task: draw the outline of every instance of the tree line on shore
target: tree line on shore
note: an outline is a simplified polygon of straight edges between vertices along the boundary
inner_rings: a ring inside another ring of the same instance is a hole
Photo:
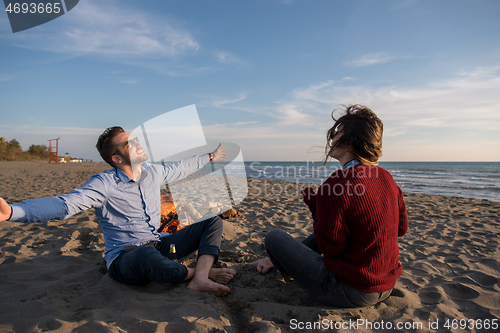
[[[34,159],[39,160],[49,160],[49,147],[43,144],[37,145],[32,144],[27,151],[23,151],[21,146],[19,142],[15,139],[8,141],[3,137],[0,137],[0,161],[9,161],[30,160]]]

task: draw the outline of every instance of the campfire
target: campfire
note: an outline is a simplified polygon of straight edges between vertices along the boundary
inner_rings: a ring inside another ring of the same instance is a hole
[[[167,232],[171,234],[193,223],[203,216],[194,208],[192,204],[184,200],[178,200],[174,201],[170,192],[161,192],[161,224],[158,230],[161,234]]]
[[[197,209],[189,202],[185,200],[174,200],[170,192],[168,191],[162,191],[161,196],[161,225],[157,232],[171,234],[195,222],[208,214],[218,215],[223,218],[230,218],[242,215],[237,210],[229,206],[224,205],[219,202],[214,202],[206,201],[201,203]]]
[[[181,205],[176,206],[172,197],[170,193],[166,193],[161,195],[161,224],[158,230],[161,233],[169,233],[171,234],[183,228],[191,223],[187,214],[181,211],[182,209]]]

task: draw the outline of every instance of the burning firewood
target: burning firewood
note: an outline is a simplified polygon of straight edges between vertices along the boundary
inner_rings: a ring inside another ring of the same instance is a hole
[[[157,232],[163,233],[167,232],[171,234],[184,227],[180,224],[179,217],[176,207],[171,195],[168,193],[161,195],[161,225]]]

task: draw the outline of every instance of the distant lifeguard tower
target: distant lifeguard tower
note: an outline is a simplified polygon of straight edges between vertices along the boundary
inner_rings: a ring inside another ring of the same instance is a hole
[[[58,158],[58,140],[61,138],[56,138],[58,139],[52,139],[48,140],[49,142],[49,163],[52,164],[57,164],[59,163]],[[55,141],[55,145],[51,142],[54,141]]]

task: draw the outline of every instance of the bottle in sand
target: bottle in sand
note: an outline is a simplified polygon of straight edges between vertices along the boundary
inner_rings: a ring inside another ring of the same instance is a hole
[[[170,248],[169,259],[175,262],[178,262],[177,257],[175,244],[170,244]]]

